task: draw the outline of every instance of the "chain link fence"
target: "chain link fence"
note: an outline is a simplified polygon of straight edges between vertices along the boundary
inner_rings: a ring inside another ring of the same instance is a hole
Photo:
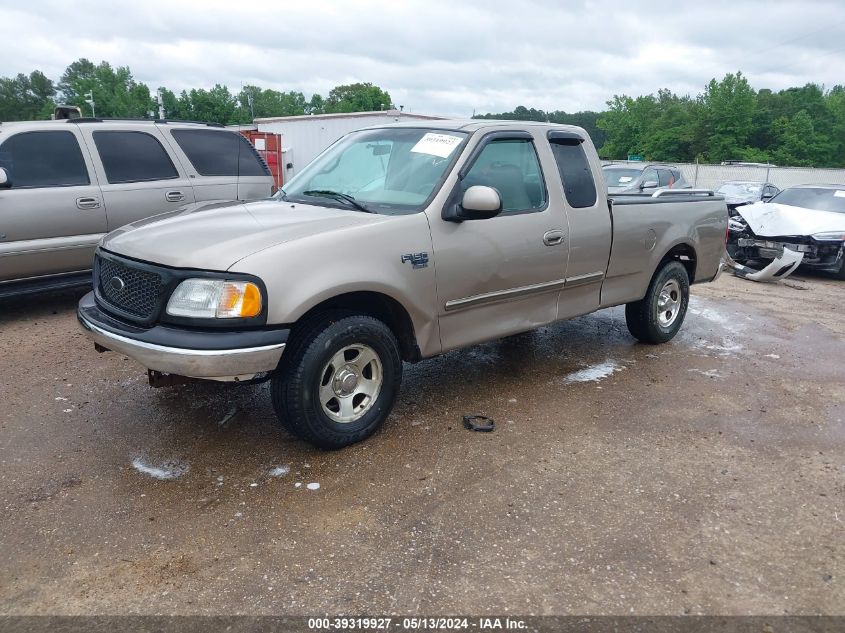
[[[802,184],[841,184],[845,189],[845,169],[823,169],[819,168],[731,165],[722,165],[667,163],[679,168],[685,179],[695,188],[715,189],[726,181],[733,180],[764,182],[770,182],[781,189]],[[643,164],[635,161],[603,161],[603,164]]]

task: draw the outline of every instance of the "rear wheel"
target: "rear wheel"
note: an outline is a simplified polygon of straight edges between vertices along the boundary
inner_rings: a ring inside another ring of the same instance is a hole
[[[655,274],[643,299],[626,305],[626,323],[630,333],[641,342],[652,344],[665,343],[674,337],[684,321],[689,299],[689,278],[685,267],[677,261],[669,261]]]
[[[365,439],[375,432],[388,416],[399,390],[402,374],[402,363],[396,338],[384,323],[372,317],[347,313],[326,314],[294,332],[295,340],[284,356],[279,369],[272,379],[271,392],[275,411],[283,425],[296,435],[321,448],[337,449]]]

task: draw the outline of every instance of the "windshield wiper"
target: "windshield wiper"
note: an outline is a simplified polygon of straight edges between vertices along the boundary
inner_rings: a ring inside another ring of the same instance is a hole
[[[318,197],[325,197],[343,201],[357,209],[369,213],[376,213],[356,200],[350,195],[330,190],[309,190],[302,192],[302,195]]]

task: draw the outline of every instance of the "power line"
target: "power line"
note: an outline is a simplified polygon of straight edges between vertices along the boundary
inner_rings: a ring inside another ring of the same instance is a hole
[[[749,53],[749,56],[753,57],[791,43],[810,37],[819,33],[827,31],[845,24],[845,21],[841,21],[817,30],[786,40],[756,51]]]

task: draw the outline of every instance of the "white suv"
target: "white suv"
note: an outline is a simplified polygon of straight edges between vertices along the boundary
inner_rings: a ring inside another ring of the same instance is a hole
[[[105,120],[80,118],[67,120],[0,123],[0,297],[90,282],[94,248],[104,234],[126,224],[194,203],[209,201],[254,200],[272,195],[274,182],[268,168],[248,140],[235,131],[211,124],[158,121]]]

